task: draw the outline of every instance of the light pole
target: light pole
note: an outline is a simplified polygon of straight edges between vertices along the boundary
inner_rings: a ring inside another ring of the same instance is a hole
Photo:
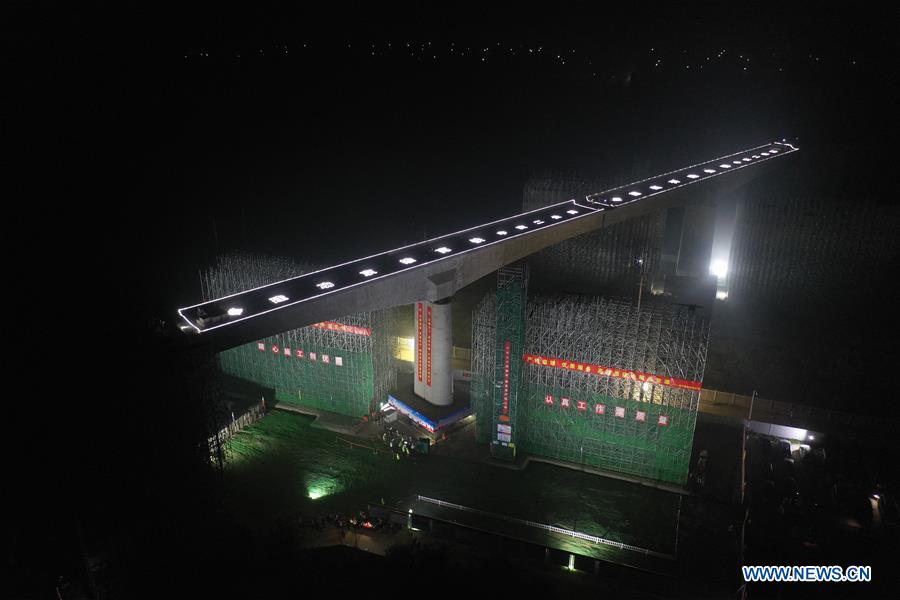
[[[644,276],[644,258],[637,259],[640,266],[640,272],[639,291],[638,296],[637,307],[638,311],[640,310],[642,295],[643,284]]]

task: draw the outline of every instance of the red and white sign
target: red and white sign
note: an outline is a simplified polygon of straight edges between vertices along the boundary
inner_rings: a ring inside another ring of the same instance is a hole
[[[290,356],[292,355],[291,348],[287,347],[286,346],[283,350],[283,354],[286,356]]]
[[[363,327],[348,325],[336,322],[326,321],[327,322],[322,322],[311,325],[312,327],[345,333],[367,336],[371,336],[371,329]]]
[[[587,409],[587,405],[586,401],[582,401],[580,400],[576,402],[576,406],[579,411],[584,411]]]
[[[322,357],[322,362],[327,364],[330,363],[330,356],[326,354],[323,354]]]
[[[427,334],[426,367],[426,385],[430,387],[432,384],[432,309],[431,305],[428,305],[426,310],[427,314],[426,325]]]
[[[625,416],[625,408],[623,407],[618,407],[618,405],[615,409],[615,416],[619,418],[624,418]]]
[[[633,381],[664,385],[671,387],[688,389],[700,392],[702,382],[681,379],[635,371],[573,361],[569,360],[530,354],[525,354],[523,360],[528,364],[551,367],[610,377],[629,379]]]
[[[561,400],[561,407],[565,408],[569,408],[571,404],[570,398],[566,397],[562,397]]]
[[[668,425],[668,416],[664,415],[659,415],[658,422],[659,426],[664,426]]]
[[[304,358],[304,351],[301,349],[297,349],[295,352],[295,354],[296,358],[300,359]]]
[[[278,345],[273,344],[271,348],[272,352],[276,354],[280,353],[280,349]]]
[[[509,385],[510,369],[510,362],[511,344],[510,340],[506,340],[504,344],[504,369],[503,392],[503,415],[508,416]]]
[[[338,356],[339,357],[335,357],[335,362],[336,366],[343,366],[343,361],[342,357]]]
[[[646,412],[644,411],[637,411],[636,414],[636,420],[640,422],[645,422],[646,420]]]
[[[594,410],[595,414],[601,415],[605,415],[606,409],[605,405],[601,404],[597,403],[599,404],[595,404]]]
[[[544,399],[544,403],[547,405],[553,405],[554,403],[554,399],[552,395],[548,394],[546,394]]]
[[[263,351],[265,351],[265,343],[263,342],[258,342],[257,344],[258,350]]]
[[[315,352],[310,352],[309,354],[309,358],[311,361],[315,361],[317,360],[317,356]]]
[[[421,302],[417,304],[417,342],[416,346],[417,352],[417,378],[420,383],[423,379],[423,308]]]

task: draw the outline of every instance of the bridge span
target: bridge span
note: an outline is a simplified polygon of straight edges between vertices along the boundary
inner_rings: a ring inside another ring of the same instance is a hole
[[[773,142],[650,177],[640,181],[513,216],[252,289],[178,309],[178,326],[190,341],[218,352],[281,332],[355,313],[422,301],[436,302],[451,297],[457,290],[498,269],[555,243],[653,211],[685,202],[690,196],[727,194],[763,174],[766,165],[799,150],[787,142]]]

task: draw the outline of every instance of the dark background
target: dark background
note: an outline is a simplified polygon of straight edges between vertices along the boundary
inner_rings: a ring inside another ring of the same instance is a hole
[[[494,11],[457,5],[388,12],[285,13],[284,6],[249,4],[230,10],[217,3],[182,5],[118,3],[69,7],[14,1],[3,8],[5,84],[3,130],[11,156],[5,198],[8,299],[16,316],[7,334],[19,350],[11,363],[10,408],[23,451],[11,453],[13,499],[5,564],[12,592],[40,597],[50,592],[57,572],[71,571],[83,543],[111,546],[123,588],[152,590],[175,578],[209,582],[228,569],[210,550],[225,517],[216,513],[216,490],[191,449],[204,417],[193,403],[184,363],[152,339],[153,323],[199,297],[198,272],[219,252],[246,250],[279,254],[307,262],[333,263],[514,212],[520,207],[523,183],[532,174],[550,172],[616,180],[783,138],[796,138],[804,152],[797,158],[808,188],[852,200],[855,194],[874,194],[882,202],[895,203],[897,11],[888,4],[831,6],[818,3],[659,3],[607,10],[581,7],[536,11],[517,5]],[[165,437],[159,436],[158,414],[180,415],[167,421]]]

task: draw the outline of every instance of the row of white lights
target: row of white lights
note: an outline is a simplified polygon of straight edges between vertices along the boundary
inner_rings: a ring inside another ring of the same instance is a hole
[[[730,169],[734,165],[739,165],[749,162],[753,159],[758,159],[762,157],[771,155],[779,152],[778,148],[772,148],[767,151],[762,152],[758,155],[752,155],[750,158],[746,157],[731,162],[733,164],[723,163],[718,166],[723,169]],[[628,195],[636,198],[643,195],[641,191],[633,190],[628,192]],[[666,182],[672,185],[678,185],[682,181],[676,178],[672,178]],[[698,179],[700,175],[693,173],[688,173],[685,177],[692,180]],[[622,202],[622,197],[618,196],[612,196],[609,201],[616,203]],[[660,185],[654,184],[649,186],[649,190],[656,191],[663,189]],[[713,174],[717,171],[712,168],[703,168],[705,174]]]
[[[779,152],[778,148],[772,148],[750,158],[744,157],[729,164],[723,162],[718,166],[723,169],[730,169],[734,165],[739,165],[749,162],[753,159],[770,156]],[[287,296],[279,294],[267,299],[273,304],[280,304],[289,300]],[[332,281],[323,281],[316,284],[319,289],[326,290],[336,286]],[[227,310],[228,316],[238,316],[242,315],[244,308],[232,307]],[[370,267],[359,272],[362,276],[368,278],[379,273]],[[411,265],[418,261],[413,257],[404,257],[398,260],[402,265]],[[467,239],[471,244],[478,245],[483,243],[487,240],[477,236]],[[453,250],[446,246],[441,246],[433,250],[442,255],[449,253]],[[649,185],[650,190],[655,192],[664,189],[659,184]],[[632,190],[627,193],[634,198],[640,197],[643,192]],[[674,177],[666,182],[672,185],[679,185],[682,181]],[[693,180],[697,179],[701,176],[694,173],[687,173],[686,178]],[[528,225],[518,224],[514,228],[521,231],[528,229]],[[509,235],[507,230],[496,230],[496,235],[501,236]],[[622,202],[622,197],[614,196],[609,199],[614,203]],[[704,173],[713,174],[717,171],[712,168],[703,168]],[[546,222],[540,219],[536,219],[531,222],[535,225],[541,225]],[[563,219],[562,215],[554,214],[549,217],[553,220]],[[578,210],[570,209],[565,212],[571,215],[579,214]]]
[[[278,294],[267,299],[273,304],[280,304],[289,300],[288,297],[282,294]],[[319,289],[324,290],[333,288],[336,285],[330,281],[325,281],[315,284]],[[366,268],[358,273],[366,278],[376,275],[378,272],[370,268]],[[240,316],[243,312],[242,308],[233,307],[229,308],[227,312],[229,316]],[[402,265],[410,265],[417,262],[416,258],[408,257],[404,257],[398,260]],[[446,246],[440,246],[433,251],[443,255],[452,251],[452,249]],[[486,239],[479,237],[472,237],[467,241],[476,245],[484,243]],[[528,225],[520,224],[515,226],[515,229],[522,231],[528,229]],[[508,235],[508,231],[504,230],[498,230],[495,235],[504,236]],[[563,218],[560,214],[554,214],[549,217],[553,220],[559,220]],[[531,222],[535,225],[541,225],[546,222],[540,219],[536,219]],[[571,215],[579,214],[579,210],[570,209],[565,212]]]

